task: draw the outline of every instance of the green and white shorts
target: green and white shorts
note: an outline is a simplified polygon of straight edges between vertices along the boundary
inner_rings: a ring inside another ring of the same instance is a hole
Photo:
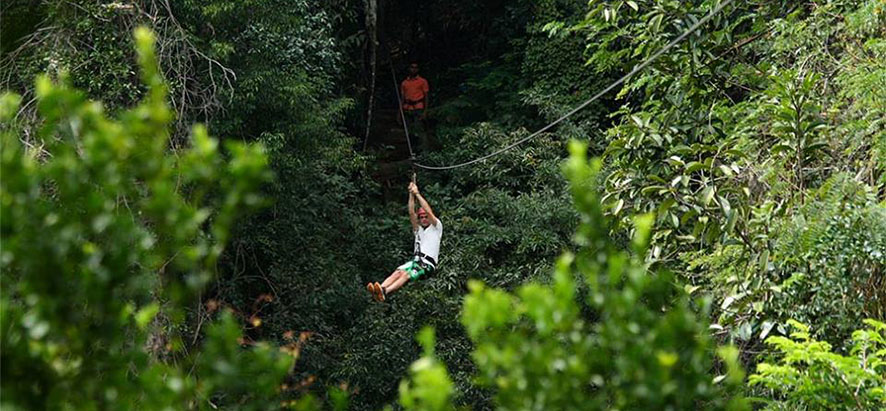
[[[415,258],[407,262],[397,268],[397,270],[401,270],[406,272],[409,276],[411,280],[416,280],[422,277],[426,277],[434,272],[434,267],[430,266],[419,259]]]

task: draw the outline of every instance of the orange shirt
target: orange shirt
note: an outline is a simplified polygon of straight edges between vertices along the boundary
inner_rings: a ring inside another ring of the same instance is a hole
[[[427,81],[417,74],[415,78],[411,78],[407,77],[401,84],[401,92],[404,99],[403,104],[403,110],[417,110],[425,108],[424,100],[429,90],[429,85]]]

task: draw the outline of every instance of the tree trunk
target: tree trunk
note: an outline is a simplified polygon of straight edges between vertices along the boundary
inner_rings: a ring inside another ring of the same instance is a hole
[[[366,150],[370,134],[375,95],[376,81],[376,66],[378,42],[377,29],[377,0],[366,0],[365,3],[366,10],[365,17],[370,56],[369,57],[370,74],[369,91],[367,106],[367,115],[363,147],[363,151]]]

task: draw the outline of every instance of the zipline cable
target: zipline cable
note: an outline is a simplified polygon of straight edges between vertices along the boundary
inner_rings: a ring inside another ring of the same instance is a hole
[[[476,163],[495,156],[521,144],[541,134],[589,105],[646,67],[668,50],[679,43],[685,38],[717,14],[734,0],[725,0],[717,6],[707,15],[695,23],[686,31],[652,55],[643,62],[628,73],[596,94],[588,100],[573,109],[564,115],[533,133],[522,139],[503,148],[486,155],[462,163],[445,166],[433,166],[421,164],[413,161],[414,166],[429,170],[445,170],[458,168]]]

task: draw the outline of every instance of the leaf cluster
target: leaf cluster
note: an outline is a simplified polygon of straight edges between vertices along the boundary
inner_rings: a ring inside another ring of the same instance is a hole
[[[100,103],[91,101],[64,80],[55,84],[46,76],[37,79],[36,91],[42,124],[40,131],[41,150],[23,146],[13,119],[20,99],[15,93],[2,95],[2,226],[2,346],[3,408],[203,408],[212,402],[237,403],[252,410],[276,406],[277,385],[293,364],[293,358],[264,343],[244,350],[239,344],[241,330],[229,314],[207,326],[207,336],[201,345],[188,344],[176,330],[183,322],[183,306],[214,277],[215,265],[226,243],[234,220],[263,203],[256,188],[268,179],[267,159],[260,146],[229,142],[224,153],[201,125],[193,128],[191,147],[174,155],[167,152],[173,115],[167,103],[167,88],[157,65],[153,34],[143,27],[134,33],[147,96],[139,105],[120,114],[117,119],[107,117]]]

